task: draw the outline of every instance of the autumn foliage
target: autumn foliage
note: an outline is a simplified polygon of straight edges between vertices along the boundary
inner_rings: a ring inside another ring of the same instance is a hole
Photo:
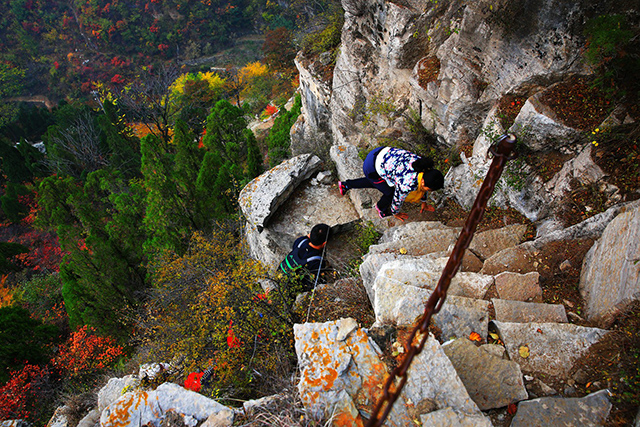
[[[0,388],[0,419],[4,420],[13,419],[24,419],[28,421],[33,421],[34,417],[34,406],[42,396],[42,392],[46,382],[48,375],[47,369],[36,365],[27,365],[22,369],[11,373],[9,381]]]
[[[195,232],[186,255],[168,261],[157,275],[151,301],[141,319],[140,337],[150,361],[184,359],[183,372],[200,372],[212,366],[216,369],[211,383],[213,388],[245,397],[255,396],[259,388],[259,379],[265,379],[286,366],[292,352],[291,319],[287,317],[287,309],[276,302],[255,297],[264,292],[257,282],[267,274],[257,261],[248,258],[240,242],[231,232],[218,230],[208,237]]]
[[[119,357],[123,356],[124,352],[122,347],[116,344],[115,340],[109,337],[101,337],[97,335],[93,329],[85,325],[72,333],[66,342],[60,346],[57,356],[52,361],[54,366],[63,373],[71,377],[92,375],[112,365]]]

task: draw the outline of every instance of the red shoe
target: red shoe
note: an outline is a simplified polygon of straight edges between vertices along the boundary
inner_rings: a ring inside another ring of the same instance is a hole
[[[341,181],[339,181],[338,184],[339,191],[341,196],[344,196],[348,190],[345,184]]]

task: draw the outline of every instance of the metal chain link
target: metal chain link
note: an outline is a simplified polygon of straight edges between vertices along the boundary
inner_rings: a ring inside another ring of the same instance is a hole
[[[371,415],[366,425],[368,427],[380,427],[385,421],[407,380],[407,372],[413,360],[422,350],[428,337],[428,329],[432,315],[439,312],[445,301],[450,283],[461,265],[464,252],[470,244],[477,226],[483,215],[488,201],[492,195],[494,188],[502,173],[506,162],[516,157],[514,150],[516,139],[514,134],[505,134],[500,137],[489,150],[494,157],[477,197],[435,289],[425,305],[425,311],[410,335],[405,346],[406,352],[401,364],[396,367],[388,378],[383,389],[383,394]],[[418,337],[419,341],[417,345],[413,342]],[[382,415],[377,417],[382,409]]]

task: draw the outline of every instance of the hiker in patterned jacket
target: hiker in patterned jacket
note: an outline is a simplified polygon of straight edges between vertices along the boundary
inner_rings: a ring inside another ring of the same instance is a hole
[[[425,211],[434,211],[434,207],[426,203],[426,192],[442,189],[444,182],[444,178],[441,172],[435,168],[432,160],[401,149],[389,147],[379,147],[370,152],[365,159],[363,166],[365,177],[352,180],[338,181],[339,192],[343,196],[349,189],[364,188],[375,188],[382,192],[382,196],[375,206],[379,216],[383,218],[391,215],[403,221],[408,217],[407,213],[400,213],[400,209],[404,201],[421,202],[421,213]]]

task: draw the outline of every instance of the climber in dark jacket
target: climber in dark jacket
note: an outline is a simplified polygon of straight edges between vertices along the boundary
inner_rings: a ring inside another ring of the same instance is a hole
[[[302,285],[302,291],[309,291],[313,289],[315,278],[319,271],[326,267],[326,263],[323,258],[323,250],[329,237],[330,227],[325,224],[317,224],[311,230],[309,235],[300,237],[295,240],[292,250],[279,265],[279,270],[283,272],[287,277]]]

